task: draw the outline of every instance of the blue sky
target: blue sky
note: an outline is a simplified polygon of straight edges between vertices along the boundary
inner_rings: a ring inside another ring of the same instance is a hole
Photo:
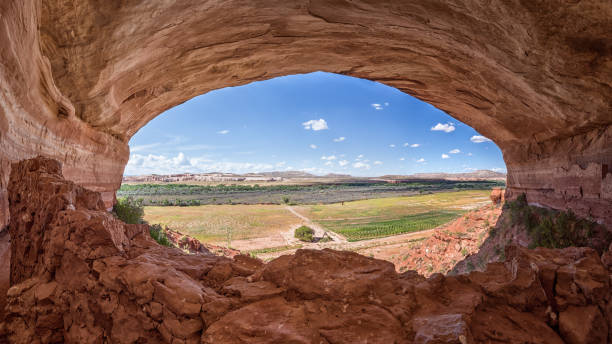
[[[500,148],[471,128],[432,106],[389,86],[367,80],[327,73],[317,72],[308,74],[287,76],[236,87],[224,88],[196,97],[161,114],[136,133],[130,141],[131,156],[125,171],[126,175],[192,172],[198,173],[215,171],[239,173],[269,171],[300,170],[316,174],[339,173],[361,176],[377,176],[387,174],[408,174],[424,172],[464,172],[477,169],[490,169],[506,172]]]

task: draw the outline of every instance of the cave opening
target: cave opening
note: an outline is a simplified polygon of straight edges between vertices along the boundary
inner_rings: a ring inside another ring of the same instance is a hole
[[[123,224],[108,213],[130,157],[128,140],[158,114],[202,93],[280,76],[321,70],[382,82],[434,105],[495,142],[503,152],[508,172],[506,196],[514,202],[507,219],[548,219],[528,228],[545,240],[563,223],[582,223],[568,228],[589,229],[592,224],[612,226],[612,130],[609,57],[610,5],[607,1],[548,2],[402,1],[270,1],[246,2],[148,1],[112,2],[82,1],[23,1],[0,5],[0,179],[0,226],[11,231],[14,284],[7,296],[9,314],[0,325],[0,341],[19,342],[157,342],[235,342],[242,338],[254,342],[417,342],[422,341],[489,342],[604,342],[612,340],[610,280],[612,256],[587,247],[526,249],[525,237],[516,232],[495,233],[500,242],[513,239],[517,246],[489,247],[492,253],[505,259],[485,266],[486,272],[455,276],[435,274],[428,279],[408,271],[398,274],[388,263],[346,251],[302,250],[264,265],[243,255],[232,258],[190,255],[154,244],[143,226]]]
[[[446,273],[467,256],[476,253],[501,212],[499,206],[491,206],[491,190],[503,190],[506,181],[505,166],[501,152],[492,141],[444,112],[397,89],[377,82],[331,73],[315,72],[288,76],[212,91],[165,111],[139,130],[130,140],[130,155],[118,193],[119,206],[141,202],[144,207],[143,221],[156,226],[155,236],[166,236],[178,246],[188,247],[191,240],[207,244],[225,254],[249,254],[267,261],[294,252],[299,248],[349,250],[394,263],[398,272],[414,269],[426,276],[436,273]],[[446,233],[446,242],[435,247],[434,233]],[[305,240],[297,234],[298,229],[312,231]]]

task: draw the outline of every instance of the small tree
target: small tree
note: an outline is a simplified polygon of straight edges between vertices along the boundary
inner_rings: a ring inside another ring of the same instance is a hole
[[[305,226],[301,226],[296,229],[294,233],[294,237],[300,240],[307,242],[312,242],[313,240],[314,234],[314,230],[309,227]]]
[[[142,198],[135,200],[131,197],[125,197],[123,198],[119,198],[113,209],[114,214],[121,220],[126,223],[131,224],[136,224],[143,223],[144,210]]]

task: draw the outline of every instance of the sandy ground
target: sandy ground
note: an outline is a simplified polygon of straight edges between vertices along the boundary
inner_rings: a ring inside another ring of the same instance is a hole
[[[4,316],[4,310],[6,299],[6,293],[9,287],[10,279],[9,281],[10,273],[10,237],[7,230],[0,232],[0,320],[2,320]]]

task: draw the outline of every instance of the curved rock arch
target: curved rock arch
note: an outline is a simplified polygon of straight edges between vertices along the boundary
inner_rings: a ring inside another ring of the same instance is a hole
[[[527,192],[529,201],[557,208],[572,208],[579,214],[612,224],[612,23],[612,4],[603,0],[582,1],[577,4],[557,1],[483,1],[469,0],[420,2],[364,0],[256,1],[126,1],[65,0],[27,1],[0,4],[0,61],[0,145],[0,205],[1,223],[7,220],[6,190],[11,162],[43,153],[64,162],[64,176],[103,194],[106,204],[111,205],[129,155],[128,140],[136,131],[161,112],[204,92],[278,76],[323,70],[382,82],[430,103],[471,126],[499,144],[507,164],[509,193]]]

